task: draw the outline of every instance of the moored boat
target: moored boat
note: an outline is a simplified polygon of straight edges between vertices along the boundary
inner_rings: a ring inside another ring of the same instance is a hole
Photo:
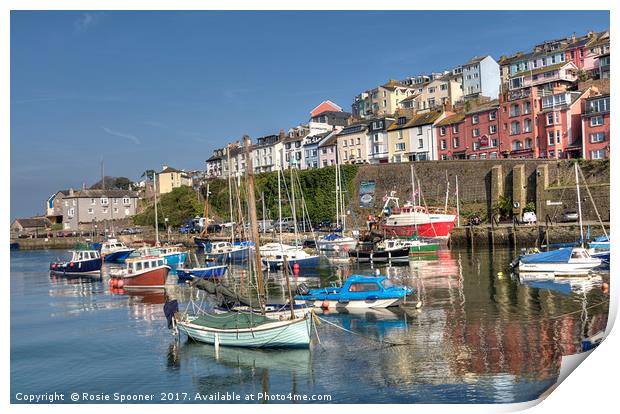
[[[281,269],[283,266],[285,257],[289,267],[290,268],[295,269],[295,267],[304,268],[317,267],[320,263],[320,256],[307,253],[307,252],[300,248],[293,248],[284,250],[271,256],[265,257],[262,258],[262,263],[270,268],[270,270],[274,270]]]
[[[564,248],[552,251],[546,252],[528,254],[524,255],[519,258],[518,267],[518,272],[526,272],[547,273],[557,275],[571,275],[586,274],[591,270],[601,265],[601,259],[591,257],[586,248],[576,247],[574,248]]]
[[[261,348],[308,348],[310,343],[310,336],[312,329],[312,318],[308,313],[305,317],[287,320],[275,320],[271,318],[253,313],[235,312],[227,312],[214,315],[205,314],[198,316],[188,316],[176,322],[178,329],[193,340],[218,346]]]
[[[349,251],[349,256],[360,262],[396,262],[400,261],[405,262],[409,260],[409,247],[403,243],[400,239],[387,239],[374,245],[367,246],[361,245],[356,249],[352,251]]]
[[[130,248],[123,243],[115,239],[109,239],[101,244],[101,249],[100,249],[102,258],[107,262],[124,262],[131,254],[135,249]]]
[[[392,191],[391,196],[386,196],[383,211],[385,218],[380,226],[386,235],[401,237],[411,237],[416,236],[443,239],[447,239],[450,235],[455,225],[457,215],[445,213],[443,208],[429,208],[408,202],[400,208],[399,204],[399,200]],[[394,203],[394,207],[389,206],[391,202]]]
[[[179,281],[184,281],[191,280],[194,278],[201,278],[205,279],[218,278],[222,277],[226,274],[228,267],[227,265],[217,265],[213,266],[192,268],[177,268],[176,270],[177,276]]]
[[[83,275],[101,275],[102,259],[98,250],[71,250],[72,256],[69,261],[62,261],[52,262],[49,268],[50,272],[69,276],[72,275],[78,276]]]
[[[320,251],[348,251],[355,248],[357,246],[358,240],[351,237],[345,236],[335,233],[331,233],[317,240],[317,246]]]
[[[165,262],[163,257],[157,256],[143,256],[126,260],[126,268],[110,271],[110,284],[114,287],[121,287],[125,289],[164,288],[170,268]]]
[[[403,302],[405,298],[413,293],[412,289],[402,286],[395,286],[386,276],[374,276],[352,275],[347,279],[342,287],[329,287],[313,289],[308,290],[304,289],[298,290],[295,300],[305,303],[309,306],[328,308],[384,308],[392,306],[396,306]]]

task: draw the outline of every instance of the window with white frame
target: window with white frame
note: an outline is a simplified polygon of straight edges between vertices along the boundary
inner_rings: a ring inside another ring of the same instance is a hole
[[[554,132],[552,131],[548,131],[548,145],[554,145]]]
[[[473,141],[473,150],[475,151],[479,150],[480,146],[479,142],[475,141],[474,143]]]
[[[497,115],[496,111],[491,111],[489,114],[489,119],[490,121],[495,120]]]
[[[398,132],[398,139],[401,140],[403,139],[403,132],[404,131],[400,130]]]
[[[458,137],[454,137],[453,140],[452,145],[453,143],[453,148],[458,148],[460,143]]]
[[[520,122],[516,121],[512,121],[514,122],[511,122],[511,135],[515,135],[520,133],[521,131]]]
[[[561,132],[560,130],[556,130],[556,144],[560,144],[561,142]]]
[[[604,159],[605,157],[605,149],[597,149],[599,150],[594,150],[590,151],[591,160],[592,159]]]
[[[525,148],[529,148],[528,149],[532,147],[532,140],[531,138],[527,138],[525,141]]]
[[[490,134],[494,134],[497,133],[497,125],[489,125],[489,132]]]
[[[510,116],[512,117],[519,116],[520,114],[520,106],[517,104],[512,104],[510,107]]]
[[[418,148],[423,148],[424,144],[423,142],[423,138],[419,138],[418,141]]]
[[[604,124],[603,117],[601,116],[594,116],[590,118],[590,126],[599,126]]]
[[[480,115],[476,114],[472,116],[472,124],[476,124],[479,123],[479,116]]]
[[[459,131],[459,126],[460,125],[457,124],[453,125],[452,130],[453,133],[458,133]]]
[[[417,135],[422,135],[423,131],[423,129],[420,125],[420,127],[417,127]]]
[[[532,122],[530,118],[526,118],[525,120],[524,118],[523,128],[523,132],[527,133],[532,131]]]
[[[404,142],[402,143],[396,143],[395,146],[395,151],[404,151],[405,149],[405,144]]]
[[[71,208],[69,209],[67,214],[69,218],[72,218],[75,214],[75,208]],[[92,210],[91,208],[90,210]]]
[[[101,200],[101,205],[108,205],[109,203],[109,201],[107,197],[101,197],[100,202]]]
[[[96,204],[96,200],[95,198],[91,198],[91,205],[95,205]]]
[[[472,129],[472,135],[473,137],[477,137],[480,136],[480,132],[479,128],[476,128]]]
[[[554,117],[552,112],[548,112],[546,118],[546,125],[553,125],[554,123]]]
[[[593,143],[603,142],[605,139],[605,133],[603,132],[596,132],[598,133],[594,133],[590,134],[590,142]]]
[[[443,150],[447,149],[447,144],[446,140],[441,140],[440,143],[440,148]]]
[[[446,128],[445,126],[441,126],[440,129],[440,134],[441,136],[445,136],[446,134]]]
[[[497,152],[492,152],[491,151],[490,156],[489,158],[492,159],[496,159],[497,157]]]
[[[527,114],[531,113],[531,103],[528,101],[527,101],[523,103],[523,114]]]
[[[88,214],[94,214],[94,212],[93,208],[88,208]]]
[[[512,142],[512,150],[518,150],[522,148],[522,144],[521,141],[517,140],[516,140]]]

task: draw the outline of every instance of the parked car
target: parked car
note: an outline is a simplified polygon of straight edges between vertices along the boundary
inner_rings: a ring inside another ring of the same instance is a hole
[[[207,231],[210,233],[216,233],[221,232],[223,228],[222,225],[214,223],[212,223],[207,226]]]
[[[258,226],[259,232],[263,233],[270,232],[274,230],[273,221],[269,220],[258,220]]]
[[[575,222],[579,220],[579,216],[577,211],[573,209],[565,209],[562,214],[561,218],[561,222]]]
[[[293,224],[294,222],[292,217],[285,217],[280,220],[276,220],[273,224],[273,227],[278,231],[280,230],[280,226],[281,226],[283,231],[289,231],[293,229]]]
[[[331,221],[332,220],[323,220],[321,221],[315,225],[315,230],[331,230],[333,225]]]

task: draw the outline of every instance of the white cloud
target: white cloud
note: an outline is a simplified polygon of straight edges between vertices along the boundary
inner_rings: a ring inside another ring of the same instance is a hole
[[[98,23],[103,15],[102,13],[93,13],[85,12],[74,21],[75,30],[78,32],[86,31],[90,27]]]
[[[133,135],[126,133],[112,130],[108,128],[104,127],[102,127],[103,130],[110,135],[125,138],[130,140],[136,144],[138,145],[142,143],[141,142],[139,138]]]

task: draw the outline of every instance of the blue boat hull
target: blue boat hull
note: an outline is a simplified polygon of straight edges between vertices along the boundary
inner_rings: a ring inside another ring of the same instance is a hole
[[[183,281],[192,280],[194,277],[206,279],[217,278],[221,277],[225,275],[227,270],[227,266],[214,266],[212,267],[203,268],[185,269],[177,269],[177,274],[179,281]]]
[[[131,254],[134,250],[125,250],[123,251],[119,251],[106,254],[105,253],[104,260],[107,262],[123,263]]]
[[[292,259],[288,261],[289,268],[292,269],[296,264],[301,268],[314,268],[320,266],[320,256],[315,257],[311,257],[303,259]],[[264,260],[264,263],[268,265],[271,270],[276,270],[282,268],[283,262],[280,260]]]
[[[217,263],[240,263],[244,262],[248,260],[251,254],[252,250],[249,246],[242,249],[235,250],[231,252],[219,253],[206,253],[207,258],[212,260]]]
[[[187,258],[187,253],[185,252],[180,252],[182,253],[177,253],[165,256],[164,257],[164,262],[166,265],[173,266],[177,266],[185,262]]]
[[[68,275],[66,276],[73,275],[77,276],[85,274],[95,274],[101,272],[102,265],[102,258],[93,259],[74,262],[70,262],[50,263],[50,271],[57,274]]]

